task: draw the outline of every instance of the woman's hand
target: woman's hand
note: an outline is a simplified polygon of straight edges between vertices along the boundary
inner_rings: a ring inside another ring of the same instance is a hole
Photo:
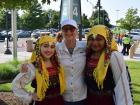
[[[21,64],[20,71],[21,73],[25,73],[29,71],[28,70],[27,63],[23,64]]]
[[[34,100],[35,101],[39,101],[39,99],[36,93],[31,93],[33,101]]]

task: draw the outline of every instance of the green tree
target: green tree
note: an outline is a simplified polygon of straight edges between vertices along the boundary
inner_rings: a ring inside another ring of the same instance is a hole
[[[11,27],[11,16],[10,11],[7,11],[7,13],[4,9],[0,11],[0,29],[8,29],[8,31]],[[6,25],[7,25],[7,26],[6,27]]]
[[[38,0],[0,0],[0,8],[3,9],[4,8],[8,10],[14,9],[18,9],[27,10],[32,8],[35,3],[38,3]],[[30,15],[27,13],[26,12],[25,16],[24,16],[20,19],[21,18],[17,17],[17,28],[22,28],[26,25],[25,24],[26,21],[24,20],[28,20],[28,24],[31,18],[32,20],[32,17],[27,15]],[[0,28],[4,28],[5,22],[4,17],[5,16],[1,14],[1,11],[0,13],[0,25],[1,27]],[[50,1],[55,1],[57,0],[41,0],[42,4],[46,3],[50,4],[52,2]],[[39,15],[38,14],[36,18],[39,18],[36,20],[39,20],[41,16]],[[28,19],[23,20],[23,17],[28,17]],[[11,26],[11,25],[8,24],[8,26],[12,27]],[[27,28],[29,28],[28,26]],[[32,11],[31,12],[32,14]],[[11,20],[10,21],[11,23]],[[35,26],[36,28],[36,25]]]
[[[5,29],[11,30],[11,11],[6,11],[5,9],[1,9],[0,12],[0,29],[3,30],[7,30]],[[19,30],[20,26],[20,21],[19,23],[20,18],[17,12],[17,26]],[[7,28],[6,26],[7,23]]]
[[[0,0],[0,8],[15,9],[13,8],[20,9],[27,9],[35,3],[33,2],[38,2],[38,0]],[[50,4],[52,2],[50,1],[55,1],[57,0],[41,0],[41,1],[43,4],[46,3]]]
[[[130,29],[137,28],[140,26],[140,19],[138,15],[136,14],[138,14],[138,10],[137,9],[129,8],[125,16],[125,18],[121,18],[121,19],[117,21],[117,23],[119,26],[120,27],[126,29],[130,32],[132,30]]]
[[[86,15],[84,14],[83,13],[82,20],[82,24],[83,28],[89,28],[90,27],[90,23]]]
[[[20,19],[21,24],[21,28],[23,29],[27,29],[32,30],[44,27],[44,23],[45,25],[43,16],[44,14],[40,4],[37,2],[33,2],[35,3],[31,6],[30,7],[28,10],[24,11],[25,12],[21,17],[21,21]]]
[[[108,26],[106,27],[111,27],[112,25],[111,26],[109,16],[107,12],[107,11],[102,9],[100,12],[100,24],[102,24]],[[93,11],[92,16],[90,18],[90,24],[91,26],[96,25],[98,25],[99,23],[99,11],[96,9],[97,10]]]
[[[47,28],[51,28],[49,27],[54,28],[58,28],[59,23],[59,19],[60,15],[59,12],[51,9],[46,12],[46,13],[48,17],[48,23],[46,25]]]
[[[58,28],[59,22],[59,17],[60,15],[58,11],[55,11],[55,12],[52,17],[51,22],[51,24],[52,28]]]
[[[6,17],[6,14],[3,8],[1,11],[0,9],[0,29],[5,29],[3,28],[7,26],[4,24],[6,21],[7,20],[3,17]]]

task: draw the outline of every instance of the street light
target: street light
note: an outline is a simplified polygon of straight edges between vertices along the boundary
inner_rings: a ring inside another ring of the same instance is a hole
[[[11,50],[9,48],[9,42],[10,36],[8,34],[8,15],[9,11],[7,9],[6,12],[6,33],[7,39],[6,52],[5,50],[4,54],[12,54]]]
[[[119,16],[119,11],[121,10],[116,10],[117,20],[116,21],[116,25],[117,27],[117,22],[119,17],[118,14]]]
[[[98,8],[98,20],[99,18],[98,24],[100,24],[100,15],[101,9],[102,7],[100,1],[102,0],[98,0],[96,5],[95,8]]]

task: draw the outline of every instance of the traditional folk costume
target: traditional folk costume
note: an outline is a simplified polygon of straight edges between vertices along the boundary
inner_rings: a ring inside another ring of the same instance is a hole
[[[55,39],[49,36],[43,36],[36,42],[35,51],[33,51],[31,59],[31,63],[27,64],[28,70],[27,72],[23,73],[19,73],[15,78],[12,83],[12,86],[14,94],[24,101],[23,102],[28,104],[29,103],[32,101],[32,95],[24,89],[27,84],[31,83],[31,85],[34,89],[35,87],[35,92],[39,98],[41,100],[33,102],[34,104],[32,105],[63,105],[62,93],[64,92],[65,86],[64,74],[62,66],[58,67],[51,62],[53,66],[51,67],[46,68],[46,67],[45,63],[43,59],[44,59],[40,54],[40,48],[42,44],[47,42],[50,43],[54,43],[55,41]]]
[[[117,50],[117,46],[111,35],[112,35],[108,28],[102,25],[98,25],[94,27],[93,27],[88,34],[87,40],[90,35],[91,38],[91,36],[95,38],[97,35],[101,35],[106,41],[106,47],[104,51],[102,51],[100,57],[97,58],[95,57],[92,58],[90,54],[88,55],[87,53],[87,60],[85,70],[85,81],[87,85],[88,89],[87,101],[87,105],[133,105],[130,89],[128,80],[127,75],[125,61],[124,63],[123,56]],[[88,49],[88,44],[87,47]]]

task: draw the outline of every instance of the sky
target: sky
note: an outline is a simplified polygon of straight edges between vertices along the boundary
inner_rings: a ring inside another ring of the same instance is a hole
[[[101,0],[101,5],[103,8],[104,9],[108,12],[111,24],[115,25],[116,24],[116,20],[122,18],[126,17],[125,16],[126,11],[127,13],[128,8],[137,8],[138,10],[138,14],[140,17],[140,0]],[[95,6],[98,0],[90,0],[87,1],[90,1],[90,3],[85,0],[81,0],[81,6],[82,14],[84,13],[89,17],[91,16],[93,8],[93,6]],[[59,11],[60,9],[60,1],[62,0],[57,0],[57,2],[51,2],[51,4],[49,5],[45,4],[43,5],[43,9],[48,10],[46,9],[51,9]]]

